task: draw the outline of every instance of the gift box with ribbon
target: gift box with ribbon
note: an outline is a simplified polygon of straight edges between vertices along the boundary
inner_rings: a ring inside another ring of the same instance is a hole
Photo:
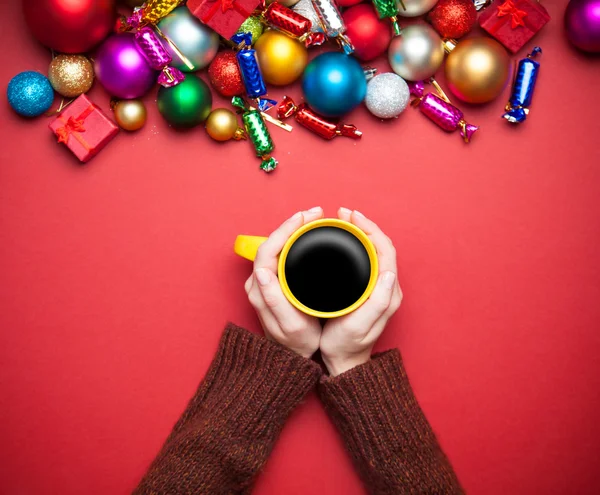
[[[81,162],[87,162],[101,150],[118,132],[118,127],[93,103],[85,95],[81,95],[66,108],[49,126],[58,138],[58,142],[66,145]]]
[[[187,4],[188,9],[201,21],[210,27],[221,36],[228,40],[235,34],[246,19],[251,16],[254,11],[260,4],[262,0],[189,0]]]
[[[550,16],[544,7],[537,0],[496,0],[482,12],[479,18],[479,22],[482,28],[495,38],[514,54],[518,51],[550,20]]]

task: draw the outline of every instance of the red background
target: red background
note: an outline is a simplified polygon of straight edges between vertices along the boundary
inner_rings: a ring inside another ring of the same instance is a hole
[[[185,132],[172,131],[160,118],[154,104],[155,93],[148,96],[149,122],[137,135],[122,133],[87,166],[81,166],[47,129],[48,119],[22,120],[1,103],[2,139],[0,150],[0,491],[4,494],[125,494],[135,486],[207,369],[227,319],[258,331],[257,323],[242,286],[252,267],[231,253],[237,233],[266,234],[298,209],[320,205],[332,216],[340,205],[359,209],[377,221],[396,243],[405,302],[377,345],[379,350],[399,346],[418,398],[468,492],[475,494],[599,493],[597,467],[600,439],[600,335],[600,308],[598,96],[590,90],[600,85],[599,60],[573,51],[563,36],[562,15],[567,1],[545,2],[553,19],[534,40],[544,48],[541,76],[528,122],[513,128],[499,118],[510,91],[483,108],[463,107],[470,121],[482,127],[469,146],[456,134],[446,134],[411,108],[396,121],[381,123],[361,108],[346,118],[365,133],[360,143],[341,138],[327,143],[297,127],[291,135],[273,128],[280,168],[270,176],[261,172],[248,142],[213,144],[201,128]],[[348,495],[364,493],[342,445],[316,397],[312,394],[290,419],[255,489],[258,495],[323,493]],[[3,3],[0,37],[4,61],[0,68],[1,87],[22,70],[46,71],[51,56],[27,33],[17,1]],[[90,96],[106,109],[108,97],[97,85]],[[375,65],[388,71],[386,60]]]

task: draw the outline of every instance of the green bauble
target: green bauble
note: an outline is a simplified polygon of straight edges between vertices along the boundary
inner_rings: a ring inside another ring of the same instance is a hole
[[[161,114],[170,125],[177,127],[193,127],[205,121],[210,113],[212,104],[212,96],[209,87],[204,81],[192,74],[187,74],[185,79],[182,83],[170,88],[160,87],[158,94],[157,101],[158,108]]]
[[[246,19],[242,24],[236,33],[251,33],[252,37],[252,45],[256,44],[255,43],[262,34],[264,30],[263,24],[260,18],[251,16]]]

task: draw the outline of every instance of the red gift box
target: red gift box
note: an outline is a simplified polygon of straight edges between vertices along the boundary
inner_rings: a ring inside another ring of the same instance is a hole
[[[58,143],[63,143],[84,163],[88,161],[94,156],[118,133],[119,129],[101,110],[84,95],[81,95],[64,110],[49,126],[58,138]]]
[[[259,5],[262,0],[189,0],[187,6],[191,13],[223,37],[228,40],[235,34],[246,19],[251,16],[254,11]]]
[[[479,20],[480,26],[514,54],[519,50],[550,20],[550,16],[544,7],[538,2],[534,0],[496,0],[480,15]]]

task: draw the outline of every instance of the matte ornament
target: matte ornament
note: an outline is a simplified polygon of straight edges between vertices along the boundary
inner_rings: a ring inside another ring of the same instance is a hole
[[[263,77],[266,83],[278,86],[284,86],[292,83],[298,79],[302,74],[308,61],[308,53],[306,47],[300,42],[281,32],[274,30],[267,30],[258,40],[255,46],[256,53]]]
[[[398,10],[398,15],[404,17],[417,17],[427,13],[434,7],[438,0],[401,0]]]
[[[354,54],[359,60],[366,61],[372,60],[385,53],[392,39],[392,33],[388,19],[380,19],[372,5],[368,4],[360,4],[347,9],[343,14],[343,18],[346,25],[346,35],[354,47]]]
[[[439,0],[428,16],[429,21],[442,38],[446,38],[457,39],[463,37],[471,31],[477,19],[477,12],[474,4],[472,0]]]
[[[94,71],[93,66],[89,59],[82,55],[66,55],[62,54],[55,57],[50,64],[48,72],[48,78],[55,91],[61,95],[68,98],[73,98],[89,91],[94,81]]]
[[[224,51],[217,54],[209,66],[208,73],[211,84],[220,95],[230,97],[244,93],[244,85],[241,72],[236,58],[236,54],[232,51]]]
[[[600,0],[571,0],[566,9],[564,18],[566,34],[568,39],[574,46],[583,51],[590,53],[600,53]]]
[[[399,76],[393,73],[383,73],[375,76],[368,82],[365,103],[368,110],[375,116],[382,119],[387,119],[394,118],[401,114],[409,104],[410,98],[410,92],[407,83]]]
[[[422,24],[414,24],[401,29],[401,35],[393,38],[388,51],[389,62],[394,72],[406,80],[413,81],[424,80],[434,75],[444,60],[444,50],[441,38],[430,25]]]
[[[123,130],[132,132],[140,129],[145,125],[147,118],[147,111],[144,103],[140,100],[121,100],[114,103],[113,108],[116,123]]]
[[[209,88],[205,82],[196,76],[189,74],[184,81],[176,86],[168,88],[164,87],[160,87],[157,98],[157,103],[159,111],[165,120],[171,125],[175,127],[190,128],[198,125],[205,121],[210,114],[212,103],[212,96]]]
[[[35,117],[43,114],[51,108],[54,98],[54,91],[49,81],[43,74],[31,71],[27,71],[19,74],[12,78],[7,87],[7,96],[9,104],[15,112],[24,117]]]

